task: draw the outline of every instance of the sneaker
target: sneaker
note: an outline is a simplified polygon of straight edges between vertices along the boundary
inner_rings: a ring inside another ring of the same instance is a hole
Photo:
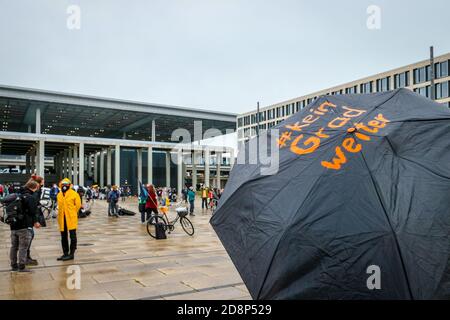
[[[65,261],[65,260],[68,256],[68,254],[63,254],[62,256],[57,258],[57,261]]]
[[[11,266],[11,271],[15,272],[19,270],[19,268],[18,264],[14,264],[12,265]]]
[[[33,272],[29,269],[25,267],[27,266],[23,265],[19,265],[18,268],[18,272],[23,273],[30,273]]]
[[[26,264],[28,266],[36,266],[38,265],[38,261],[34,259],[30,258],[28,258]]]

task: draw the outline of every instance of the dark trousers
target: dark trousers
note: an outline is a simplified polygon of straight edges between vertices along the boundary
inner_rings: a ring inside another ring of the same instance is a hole
[[[29,244],[27,250],[27,258],[30,259],[31,259],[30,250],[31,252],[31,245],[35,235],[34,230],[34,228],[32,228],[28,229],[28,230],[30,234],[30,239]]]
[[[29,229],[25,228],[20,230],[11,230],[11,244],[10,253],[11,267],[18,263],[21,265],[25,265],[27,261],[27,250],[30,240],[31,233],[30,235]]]
[[[151,215],[152,211],[156,215],[158,214],[158,210],[155,208],[146,208],[145,211],[146,215],[146,219],[144,221],[149,219]],[[141,220],[144,215],[145,214],[141,213]]]
[[[204,209],[206,207],[207,210],[208,208],[207,198],[202,198],[202,209]]]
[[[190,213],[191,215],[194,211],[194,200],[191,200],[189,201],[190,205]]]
[[[72,230],[67,230],[67,226],[65,216],[64,219],[64,230],[61,234],[61,241],[63,252],[64,255],[68,255],[70,252],[70,255],[74,255],[77,248],[77,242],[76,229]],[[68,235],[70,235],[70,248],[69,246]]]

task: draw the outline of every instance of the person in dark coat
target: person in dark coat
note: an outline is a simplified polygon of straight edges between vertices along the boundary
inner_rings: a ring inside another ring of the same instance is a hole
[[[42,227],[46,227],[45,222],[44,224],[45,220],[43,213],[41,209],[41,205],[40,201],[42,196],[42,192],[41,190],[44,185],[44,178],[40,176],[36,175],[32,175],[29,181],[34,181],[38,183],[38,191],[34,192],[33,196],[36,200],[37,207],[38,221],[39,221],[43,224]],[[32,258],[31,255],[31,246],[33,239],[34,241],[35,233],[33,228],[29,229],[29,230],[31,234],[31,240],[30,240],[27,252],[27,265],[35,266],[39,264],[37,260]]]
[[[22,198],[22,210],[23,218],[18,220],[10,225],[11,237],[10,260],[12,271],[25,272],[30,272],[30,270],[26,268],[28,261],[28,256],[27,254],[32,237],[32,233],[29,231],[33,229],[33,227],[40,228],[40,225],[38,221],[38,207],[36,197],[33,195],[39,190],[39,184],[31,178],[20,191],[20,195]]]

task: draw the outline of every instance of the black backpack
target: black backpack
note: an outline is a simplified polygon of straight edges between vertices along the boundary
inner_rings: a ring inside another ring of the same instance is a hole
[[[166,239],[167,239],[166,232],[166,228],[164,223],[160,222],[159,222],[155,224],[155,228],[156,238],[157,240]]]
[[[3,215],[0,219],[0,221],[10,225],[14,224],[23,219],[25,215],[24,213],[23,202],[24,196],[20,194],[14,193],[9,195],[2,200],[3,206]]]

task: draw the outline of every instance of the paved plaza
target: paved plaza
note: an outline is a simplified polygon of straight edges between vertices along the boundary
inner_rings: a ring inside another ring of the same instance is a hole
[[[37,230],[32,249],[32,256],[39,261],[39,266],[32,268],[34,273],[26,274],[11,272],[9,265],[10,232],[8,225],[0,224],[0,300],[9,299],[41,299],[45,300],[78,299],[222,299],[251,299],[247,290],[234,266],[209,223],[211,215],[210,211],[202,212],[199,200],[197,203],[196,216],[191,219],[195,228],[195,235],[191,237],[186,235],[178,223],[166,240],[155,240],[148,235],[145,225],[140,225],[140,215],[115,218],[107,217],[107,205],[105,201],[97,200],[93,207],[91,216],[79,220],[78,237],[78,248],[75,261],[60,262],[55,259],[61,255],[60,237],[55,219],[48,223],[48,227]],[[81,272],[81,289],[69,290],[66,284],[68,275],[67,270],[69,265],[79,265]],[[137,201],[128,198],[126,202],[119,202],[120,206],[137,212]],[[169,217],[174,217],[175,213],[172,208]]]

